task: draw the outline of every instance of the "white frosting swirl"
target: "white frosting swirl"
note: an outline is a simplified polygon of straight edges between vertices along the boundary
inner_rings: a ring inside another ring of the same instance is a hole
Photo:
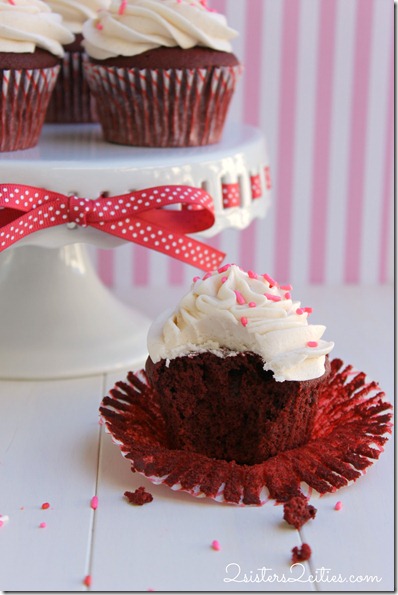
[[[33,53],[36,48],[41,48],[61,58],[64,54],[63,45],[70,43],[74,40],[74,36],[62,23],[62,18],[59,14],[53,13],[48,5],[38,0],[13,0],[12,4],[9,0],[0,0],[0,52],[15,53]]]
[[[83,26],[84,46],[89,56],[100,60],[118,56],[133,56],[158,47],[180,47],[184,49],[201,46],[221,51],[232,52],[231,41],[238,33],[228,27],[224,16],[208,9],[198,0],[128,0],[125,4],[119,0],[112,0],[108,11],[101,12],[97,19],[88,20]]]
[[[325,355],[331,351],[334,344],[321,339],[325,326],[308,324],[308,309],[300,308],[300,302],[292,301],[289,289],[273,283],[268,277],[245,272],[235,265],[227,265],[210,275],[194,281],[191,291],[183,298],[175,311],[165,313],[154,322],[150,329],[148,337],[148,351],[153,362],[209,350],[221,356],[223,348],[234,352],[249,351],[260,355],[264,362],[264,369],[273,371],[275,381],[296,380],[308,380],[322,376],[325,371]]]
[[[108,8],[111,0],[45,0],[54,12],[61,14],[65,26],[74,33],[81,33],[85,21],[97,18],[99,10],[104,10]]]

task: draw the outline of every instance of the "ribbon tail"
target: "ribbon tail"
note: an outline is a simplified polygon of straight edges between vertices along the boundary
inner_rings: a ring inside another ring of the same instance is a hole
[[[107,224],[103,225],[92,223],[91,226],[109,234],[156,251],[207,272],[219,268],[226,255],[225,253],[204,243],[185,235],[174,233],[152,223],[148,228],[144,222],[141,228],[140,223],[131,230],[129,234],[114,225]]]

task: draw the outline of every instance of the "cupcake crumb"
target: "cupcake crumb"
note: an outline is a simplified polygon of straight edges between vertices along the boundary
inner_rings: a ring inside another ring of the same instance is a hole
[[[153,496],[148,492],[146,491],[145,487],[140,487],[133,492],[127,491],[123,494],[130,504],[139,505],[143,505],[149,503],[153,500]]]
[[[297,546],[292,549],[292,556],[291,560],[293,564],[309,560],[312,552],[310,547],[307,543],[303,543],[301,547],[297,547]]]
[[[308,520],[315,518],[317,510],[314,506],[308,504],[308,499],[303,494],[291,498],[286,502],[284,504],[284,513],[283,517],[286,522],[298,529],[302,527]]]

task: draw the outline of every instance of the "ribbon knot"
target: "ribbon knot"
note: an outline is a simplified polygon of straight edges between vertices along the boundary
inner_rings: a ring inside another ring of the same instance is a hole
[[[93,212],[93,203],[95,202],[90,199],[82,198],[75,196],[70,196],[68,199],[68,222],[75,224],[82,227],[88,227],[88,218],[89,214]]]
[[[28,235],[47,228],[65,224],[82,227],[89,226],[127,241],[133,242],[160,252],[206,271],[214,270],[220,266],[225,254],[185,234],[196,233],[210,228],[215,222],[213,200],[204,189],[187,186],[162,186],[141,190],[118,196],[92,199],[64,195],[41,188],[14,184],[0,184],[0,252],[8,248]]]

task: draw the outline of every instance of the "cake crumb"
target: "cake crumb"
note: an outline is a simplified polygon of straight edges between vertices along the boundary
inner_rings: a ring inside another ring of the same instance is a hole
[[[299,529],[309,520],[315,518],[317,510],[314,506],[308,504],[308,499],[303,494],[291,498],[286,502],[284,504],[284,513],[283,517],[286,522],[298,529]]]
[[[341,501],[339,501],[335,504],[334,509],[334,510],[339,511],[342,509],[343,505]]]
[[[5,523],[9,521],[9,516],[7,515],[1,515],[0,513],[0,527],[2,527]]]
[[[216,551],[220,551],[221,549],[221,548],[220,544],[218,540],[213,540],[211,545],[212,549]]]
[[[312,552],[310,547],[307,543],[303,543],[301,547],[297,547],[297,546],[292,549],[292,557],[291,559],[293,564],[309,560]]]
[[[50,504],[47,502],[46,502],[41,505],[41,509],[45,510],[46,509],[50,508]]]
[[[88,587],[90,587],[92,583],[92,579],[91,575],[86,575],[84,579],[83,584]]]
[[[149,503],[153,500],[153,496],[145,490],[145,487],[139,487],[133,492],[127,491],[123,494],[131,504],[138,505],[143,505]]]

